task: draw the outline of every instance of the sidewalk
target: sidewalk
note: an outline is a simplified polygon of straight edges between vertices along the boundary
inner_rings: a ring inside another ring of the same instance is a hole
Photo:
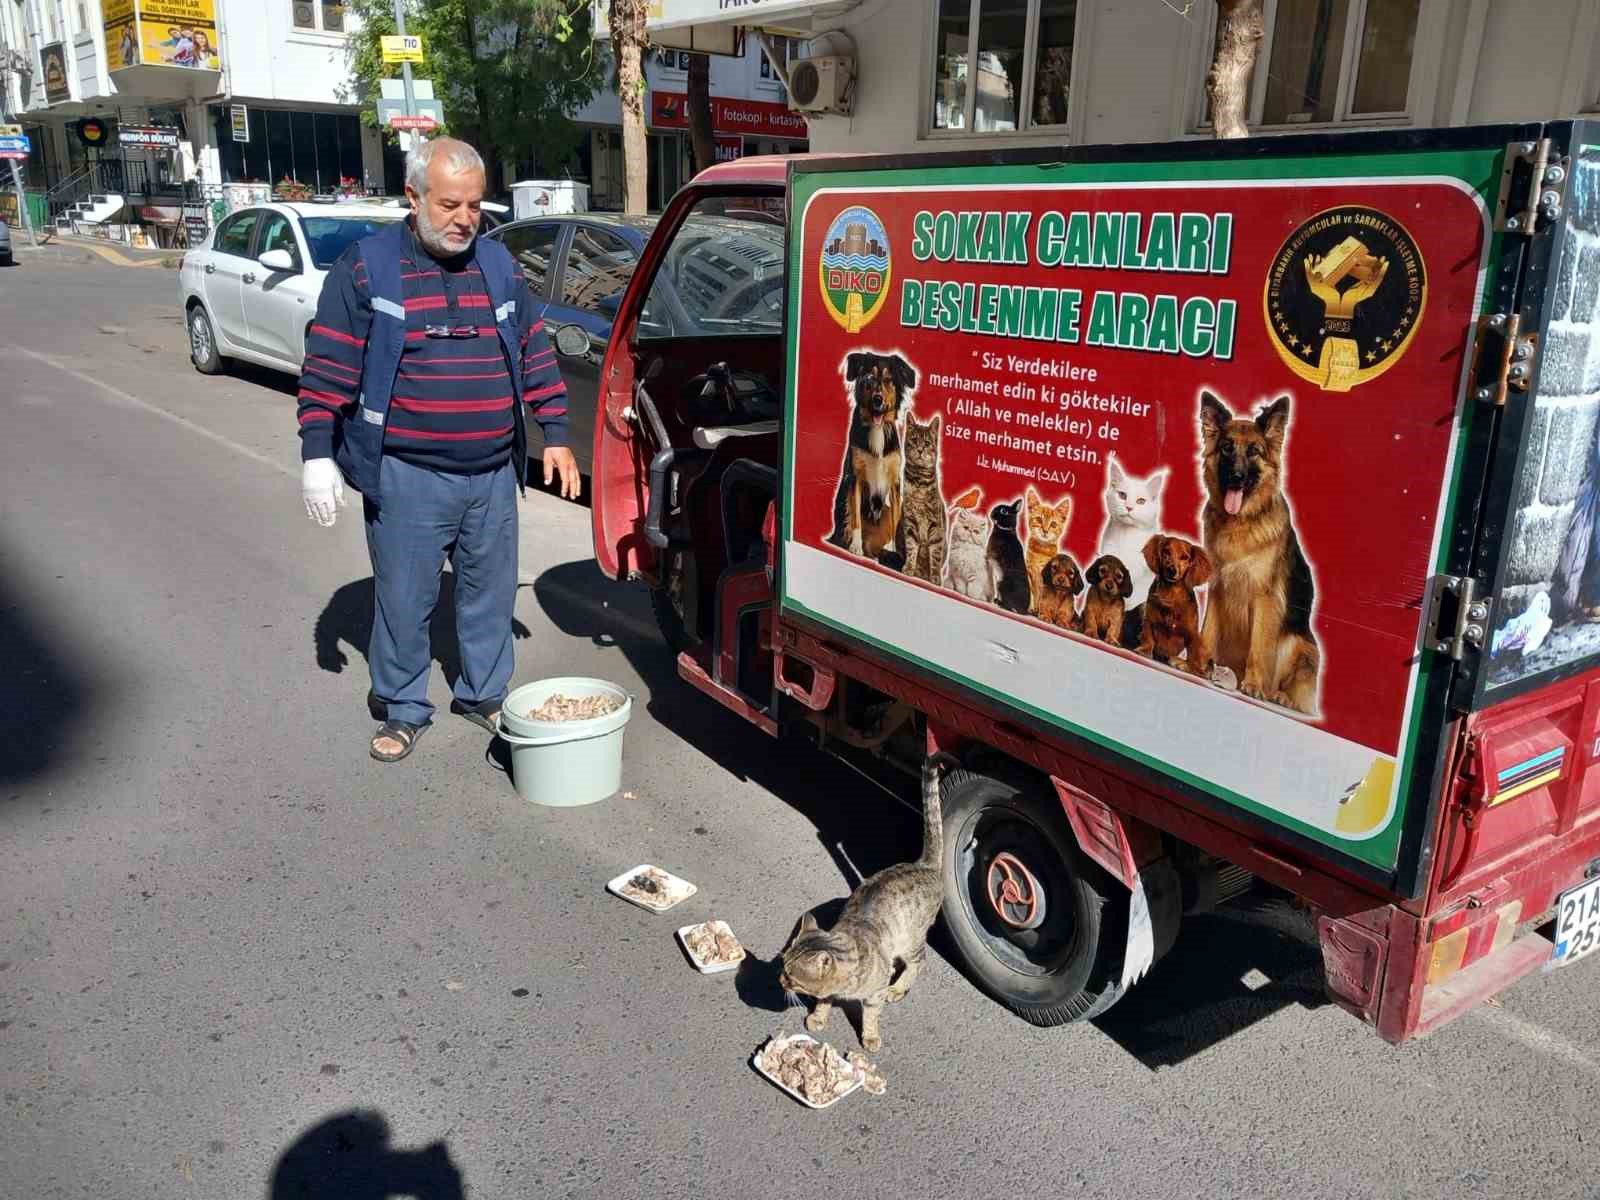
[[[41,246],[33,246],[25,230],[14,226],[12,230],[13,250],[19,261],[32,257],[45,261],[84,262],[98,260],[122,267],[163,267],[175,269],[183,254],[182,250],[138,248],[110,242],[105,239],[53,232],[48,235],[40,234]]]

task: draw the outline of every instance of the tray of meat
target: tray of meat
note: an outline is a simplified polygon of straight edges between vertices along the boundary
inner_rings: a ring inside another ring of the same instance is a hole
[[[803,1034],[781,1037],[773,1036],[752,1055],[752,1065],[764,1077],[808,1108],[824,1110],[863,1086],[864,1075],[831,1046]]]
[[[627,901],[652,912],[665,912],[696,893],[696,885],[649,864],[641,864],[606,883],[606,890]]]
[[[746,956],[745,950],[733,934],[729,925],[724,921],[712,919],[702,923],[686,926],[677,930],[676,935],[696,969],[706,975],[734,970]]]

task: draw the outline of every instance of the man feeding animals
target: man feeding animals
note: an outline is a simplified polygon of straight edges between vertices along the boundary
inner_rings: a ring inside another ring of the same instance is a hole
[[[458,140],[427,141],[407,157],[405,189],[412,215],[349,248],[327,277],[307,343],[298,405],[306,512],[321,525],[333,526],[347,480],[362,493],[376,609],[368,655],[374,697],[387,711],[369,746],[372,757],[386,763],[405,758],[431,720],[429,628],[446,555],[452,563],[460,665],[451,710],[492,732],[513,673],[512,617],[517,578],[517,491],[528,475],[525,407],[544,433],[544,483],[559,475],[563,496],[576,497],[581,478],[566,439],[566,395],[538,307],[515,260],[501,244],[476,240],[486,173],[478,152]]]

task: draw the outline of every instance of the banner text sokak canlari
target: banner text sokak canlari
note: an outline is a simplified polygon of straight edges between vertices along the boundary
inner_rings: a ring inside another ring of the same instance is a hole
[[[1085,297],[1081,289],[949,280],[907,278],[901,285],[901,325],[963,333],[1222,359],[1232,358],[1236,329],[1236,301],[1127,291],[1096,291]],[[1226,275],[1231,255],[1232,215],[1227,213],[1045,212],[919,211],[913,219],[912,258],[922,261]]]

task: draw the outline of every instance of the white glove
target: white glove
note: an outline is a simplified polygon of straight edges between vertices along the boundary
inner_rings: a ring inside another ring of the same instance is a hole
[[[341,472],[332,458],[320,458],[304,461],[302,477],[302,494],[307,515],[323,527],[334,526],[338,508],[346,506]]]

